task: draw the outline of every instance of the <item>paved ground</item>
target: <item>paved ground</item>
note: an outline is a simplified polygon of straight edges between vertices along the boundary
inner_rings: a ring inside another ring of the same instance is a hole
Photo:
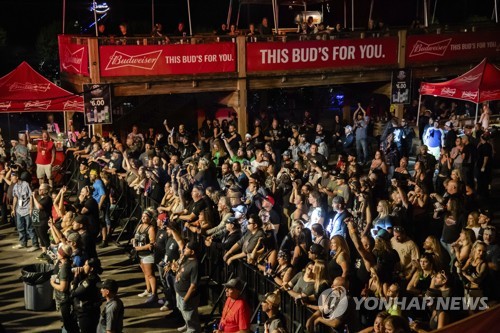
[[[19,280],[21,273],[21,268],[34,263],[40,263],[35,258],[39,253],[35,255],[24,250],[15,250],[11,247],[17,243],[17,234],[13,227],[2,226],[0,230],[0,321],[7,332],[42,332],[46,333],[61,332],[60,314],[54,310],[41,312],[25,311],[23,282]],[[148,307],[143,304],[145,298],[140,298],[136,295],[144,290],[144,281],[142,273],[138,265],[129,265],[127,256],[123,254],[122,250],[114,245],[100,251],[99,255],[105,269],[102,278],[112,277],[119,281],[120,287],[119,295],[125,303],[125,309],[124,332],[177,332],[176,328],[183,325],[181,318],[165,318],[165,313],[159,311],[159,306]],[[206,306],[199,309],[203,313],[208,313],[210,308]]]
[[[35,312],[25,310],[23,284],[20,280],[21,268],[27,265],[40,262],[34,258],[40,253],[32,254],[28,253],[24,250],[15,250],[11,247],[17,243],[17,234],[13,227],[0,226],[0,321],[8,332],[42,332],[46,333],[59,332],[62,325],[59,313],[55,311]],[[138,265],[130,265],[127,257],[120,248],[112,244],[109,248],[99,251],[99,255],[105,269],[102,278],[112,277],[119,281],[121,289],[119,293],[126,306],[124,328],[124,332],[177,332],[176,328],[183,325],[181,318],[165,317],[165,313],[159,312],[159,306],[148,307],[143,304],[144,299],[136,296],[144,290],[144,283],[143,276]],[[496,169],[493,176],[491,197],[487,204],[495,211],[495,218],[493,224],[500,225],[500,207],[497,202],[500,197],[500,170]],[[201,313],[210,313],[210,308],[207,306],[199,308]]]

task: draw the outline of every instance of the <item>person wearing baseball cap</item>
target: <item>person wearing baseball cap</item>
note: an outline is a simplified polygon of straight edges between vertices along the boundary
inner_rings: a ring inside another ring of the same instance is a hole
[[[266,314],[268,319],[264,323],[264,327],[266,332],[274,332],[281,328],[286,328],[286,322],[284,318],[279,309],[281,302],[281,298],[279,289],[271,293],[268,293],[259,297],[260,302],[261,300],[262,311]]]
[[[269,195],[266,195],[262,200],[262,209],[266,210],[269,214],[269,220],[274,227],[274,231],[275,235],[278,233],[280,225],[280,217],[278,213],[274,210],[275,201],[273,197]]]
[[[238,278],[233,278],[224,284],[226,296],[227,298],[222,312],[222,316],[217,329],[213,332],[220,333],[229,333],[246,331],[250,330],[250,308],[248,304],[241,296],[243,290],[246,285]]]
[[[97,284],[97,287],[100,288],[101,294],[106,300],[103,311],[101,311],[98,327],[96,332],[101,333],[106,333],[110,332],[117,333],[121,333],[123,329],[124,307],[123,303],[117,295],[118,289],[118,282],[112,279],[107,279]]]
[[[189,241],[183,248],[184,258],[178,265],[174,286],[176,294],[176,300],[177,306],[180,311],[185,322],[184,326],[177,329],[180,331],[185,331],[189,333],[194,333],[201,332],[201,326],[198,311],[198,307],[200,300],[200,296],[198,291],[199,283],[199,264],[195,254],[199,251],[199,244],[193,241]],[[180,245],[182,245],[183,241],[180,241]]]
[[[69,332],[79,331],[72,315],[71,306],[72,304],[70,295],[71,291],[71,282],[73,278],[73,275],[71,271],[71,261],[72,249],[70,245],[63,244],[57,250],[58,267],[54,272],[50,280],[50,284],[54,290],[54,294],[57,306],[60,310],[64,327]]]
[[[163,256],[162,257],[158,256],[158,264],[157,264],[161,282],[163,286],[164,298],[159,299],[157,304],[161,304],[160,311],[168,311],[173,310],[174,312],[178,311],[176,305],[176,296],[174,288],[175,275],[171,268],[173,262],[176,262],[180,256],[179,245],[175,238],[176,237],[180,237],[180,226],[161,213],[158,217],[157,222],[162,224],[165,229],[166,236],[164,248],[162,252]],[[157,256],[156,251],[154,256]],[[157,237],[157,243],[158,241],[158,235]]]

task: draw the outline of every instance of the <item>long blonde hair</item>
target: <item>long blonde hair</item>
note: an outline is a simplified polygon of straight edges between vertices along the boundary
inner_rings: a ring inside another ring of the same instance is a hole
[[[337,245],[339,249],[337,250],[335,255],[333,259],[337,259],[341,253],[342,254],[343,254],[346,261],[350,262],[350,251],[346,241],[342,236],[338,235],[334,235],[331,240],[333,242]]]
[[[321,284],[324,283],[328,283],[327,273],[326,268],[326,263],[324,260],[318,259],[314,262],[313,270],[314,276],[314,287],[316,292],[318,291]]]

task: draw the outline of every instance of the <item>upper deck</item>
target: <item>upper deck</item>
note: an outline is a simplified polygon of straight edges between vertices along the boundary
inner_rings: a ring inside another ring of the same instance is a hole
[[[63,35],[59,36],[60,63],[63,85],[77,91],[81,91],[83,83],[112,83],[115,96],[217,91],[236,91],[244,79],[248,89],[266,89],[381,81],[390,81],[392,69],[411,68],[414,78],[453,75],[459,74],[485,57],[494,60],[500,60],[500,31],[492,28],[466,32],[462,31],[441,33],[413,34],[403,30],[372,34],[363,32],[340,35],[319,35],[313,36],[295,35],[260,37],[203,36],[158,38],[138,37],[122,40],[113,37],[103,38]]]

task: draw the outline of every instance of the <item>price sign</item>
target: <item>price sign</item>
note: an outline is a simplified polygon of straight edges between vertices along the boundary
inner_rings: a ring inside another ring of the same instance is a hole
[[[411,71],[406,69],[401,69],[393,72],[392,75],[391,103],[396,104],[409,104],[411,97]]]
[[[85,125],[102,124],[112,124],[111,94],[111,88],[109,84],[83,84],[84,95],[85,117]]]

